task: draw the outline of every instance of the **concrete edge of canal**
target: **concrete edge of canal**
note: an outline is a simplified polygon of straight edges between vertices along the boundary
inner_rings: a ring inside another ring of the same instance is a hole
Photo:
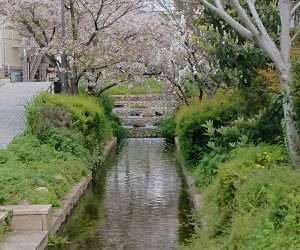
[[[193,175],[189,172],[187,170],[183,162],[181,160],[181,164],[183,173],[184,180],[187,185],[187,188],[188,194],[192,203],[192,204],[194,211],[198,211],[202,209],[203,203],[203,198],[201,193],[197,190],[196,189],[194,185]],[[201,228],[205,229],[206,228],[206,224],[202,217],[200,215],[199,221],[198,219],[198,224],[200,224]],[[180,151],[180,146],[178,138],[179,137],[175,137],[175,142],[176,150]]]
[[[11,224],[13,231],[6,236],[0,243],[0,250],[14,250],[18,249],[35,250],[42,250],[46,248],[48,244],[48,235],[54,235],[61,227],[71,213],[73,209],[85,192],[93,178],[91,173],[90,175],[82,179],[79,183],[75,184],[71,190],[68,193],[62,202],[61,208],[54,211],[50,205],[25,205],[1,206],[0,210],[5,217],[7,217],[9,212],[12,215]],[[103,163],[108,159],[117,146],[117,138],[113,137],[105,146],[103,152]]]
[[[63,201],[62,208],[55,211],[54,212],[52,219],[52,227],[49,234],[53,235],[57,232],[58,232],[62,225],[65,221],[66,219],[72,212],[73,207],[76,205],[85,192],[93,178],[91,173],[90,175],[84,178],[71,189]],[[103,153],[103,162],[102,164],[107,160],[116,147],[117,145],[117,138],[114,137],[113,139],[108,142],[104,148]]]

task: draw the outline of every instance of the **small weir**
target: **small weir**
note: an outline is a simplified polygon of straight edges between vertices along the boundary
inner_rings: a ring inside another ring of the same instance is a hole
[[[67,221],[59,235],[68,237],[68,244],[61,247],[52,246],[48,249],[64,249],[68,250],[79,249],[127,249],[131,250],[154,249],[178,249],[180,244],[185,242],[190,236],[192,229],[187,218],[191,211],[187,193],[183,183],[181,170],[170,153],[165,153],[165,144],[163,139],[151,138],[153,139],[127,139],[124,144],[117,151],[99,170],[86,194]]]

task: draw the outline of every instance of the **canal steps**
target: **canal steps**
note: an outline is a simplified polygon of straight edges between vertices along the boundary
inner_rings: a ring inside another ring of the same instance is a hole
[[[4,228],[7,227],[12,231],[6,234],[0,242],[0,250],[42,250],[46,248],[48,243],[48,238],[49,230],[51,227],[51,223],[52,209],[51,205],[13,205],[9,206],[0,206],[0,223]]]
[[[154,95],[113,95],[115,102],[113,112],[121,119],[122,125],[128,132],[128,137],[133,138],[151,138],[160,137],[159,127],[158,126],[160,121],[170,115],[174,110],[176,106],[177,102],[172,98],[166,95],[158,94]]]
[[[48,241],[48,232],[46,231],[14,231],[5,237],[3,241],[1,241],[0,248],[0,250],[42,250],[46,249]]]

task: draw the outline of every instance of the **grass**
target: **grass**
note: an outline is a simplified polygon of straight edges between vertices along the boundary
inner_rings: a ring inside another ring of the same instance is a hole
[[[145,82],[138,85],[139,84],[133,84],[132,87],[127,87],[130,85],[126,84],[121,84],[111,88],[112,89],[107,90],[106,93],[112,95],[123,95],[130,94],[128,95],[143,94],[160,94],[162,91],[162,84],[154,80],[149,80]]]
[[[194,242],[189,246],[184,247],[187,249],[300,249],[299,233],[300,223],[298,217],[300,210],[300,186],[299,182],[300,174],[300,170],[292,170],[282,145],[270,145],[264,144],[256,146],[252,145],[235,149],[227,161],[220,164],[218,173],[213,182],[207,187],[201,187],[201,191],[203,195],[203,207],[199,214],[205,221],[207,226],[206,230],[199,229],[196,234]],[[195,180],[202,177],[195,174]]]
[[[33,135],[27,134],[19,137],[6,149],[0,151],[0,204],[5,205],[18,204],[21,200],[25,200],[33,204],[51,204],[55,207],[59,207],[60,201],[75,183],[90,172],[88,159],[81,157],[75,156],[70,153],[55,150],[55,148],[43,143]],[[39,191],[38,187],[44,187],[46,191]]]

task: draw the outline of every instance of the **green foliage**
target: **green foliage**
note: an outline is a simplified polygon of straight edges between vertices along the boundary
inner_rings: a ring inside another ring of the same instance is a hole
[[[257,46],[250,43],[243,38],[236,32],[225,22],[219,17],[206,8],[205,7],[202,16],[195,22],[201,27],[209,27],[208,33],[200,32],[201,36],[199,39],[204,40],[210,45],[203,48],[200,44],[203,49],[212,47],[214,48],[210,53],[217,57],[220,68],[223,70],[229,71],[229,75],[234,73],[238,82],[238,87],[250,86],[257,69],[266,67],[270,60]],[[259,1],[256,1],[255,5],[259,15],[270,36],[274,39],[275,43],[279,42],[278,40],[280,29],[280,17],[276,1],[263,0]],[[241,21],[235,10],[233,10],[228,2],[224,2],[223,5],[225,10],[234,18],[239,21]],[[247,2],[241,2],[242,8],[243,6],[248,15],[252,16],[246,3]],[[232,86],[232,80],[226,83]]]
[[[69,189],[84,176],[89,172],[89,164],[86,158],[73,155],[68,152],[58,151],[50,145],[44,144],[37,138],[33,135],[28,134],[20,137],[14,140],[7,149],[0,151],[0,203],[3,205],[12,204],[16,204],[21,200],[26,200],[34,204],[51,204],[55,207],[59,206],[61,200]],[[46,187],[49,191],[43,192],[37,190],[38,187]]]
[[[199,239],[196,239],[190,249],[222,249],[294,249],[299,248],[300,244],[298,237],[300,225],[297,215],[300,211],[300,187],[299,182],[300,172],[292,170],[288,165],[288,161],[283,148],[280,146],[259,145],[238,148],[233,151],[229,159],[223,163],[219,163],[218,169],[219,169],[214,181],[203,190],[204,200],[203,208],[200,212],[207,224],[207,229],[198,231]],[[209,164],[209,159],[203,160],[205,165]],[[202,181],[203,175],[195,175],[197,177]],[[211,158],[216,157],[211,154]]]
[[[99,154],[99,146],[104,142],[111,138],[113,131],[109,119],[106,118],[104,109],[100,104],[97,98],[95,98],[83,95],[78,96],[52,95],[43,93],[36,97],[31,104],[27,106],[27,117],[28,129],[42,139],[46,140],[49,133],[49,129],[56,127],[60,128],[64,127],[82,134],[83,138],[83,145],[91,151]]]
[[[229,155],[227,152],[220,153],[213,151],[209,153],[204,155],[201,159],[194,172],[195,185],[199,188],[203,188],[211,184],[215,177],[218,172],[220,164],[224,162],[228,159]]]
[[[293,118],[294,121],[299,132],[300,130],[300,119],[299,121],[300,113],[300,60],[299,58],[297,62],[296,60],[293,64],[293,80],[292,91],[291,96],[292,94],[294,104],[295,114]]]
[[[113,113],[114,102],[113,98],[106,94],[107,93],[102,93],[100,97],[100,101],[101,105],[104,109],[106,117],[110,120],[110,124],[113,131],[114,136],[121,140],[127,137],[127,131],[126,129],[122,127],[122,123],[120,118]]]
[[[169,143],[174,143],[174,140],[176,132],[176,125],[175,118],[172,116],[168,118],[163,120],[159,123],[160,131],[161,134],[164,139],[165,137],[166,142]]]
[[[256,139],[258,140],[259,139],[263,142],[274,144],[280,143],[280,141],[283,141],[283,132],[282,128],[281,123],[283,119],[283,107],[282,105],[283,99],[281,94],[277,94],[272,97],[263,112],[258,124],[257,129]]]
[[[65,245],[68,244],[68,237],[56,236],[55,234],[54,236],[52,235],[49,236],[48,246],[58,246],[60,247]]]
[[[57,151],[59,151],[66,152],[79,157],[82,158],[88,158],[89,154],[89,151],[85,148],[83,144],[84,140],[84,135],[79,132],[75,133],[72,131],[65,128],[51,128],[46,131],[45,131],[44,135],[42,139],[42,142],[47,144],[52,147]]]
[[[131,95],[138,94],[160,94],[162,91],[162,84],[152,79],[150,79],[140,84],[133,84],[131,85],[127,83],[125,84],[120,84],[104,92],[107,94],[114,95],[123,95],[127,94]]]
[[[6,150],[0,150],[0,205],[13,204],[17,204],[20,200],[25,200],[33,204],[51,204],[55,207],[60,206],[60,202],[72,186],[98,166],[102,161],[102,146],[112,135],[114,130],[118,128],[119,124],[114,122],[111,110],[111,104],[110,100],[99,99],[86,96],[74,96],[52,95],[43,93],[37,96],[31,103],[27,105],[27,132],[13,141]]]
[[[217,98],[214,98],[211,103],[207,104],[195,104],[191,106],[181,108],[176,116],[176,121],[177,125],[176,132],[179,138],[182,153],[185,159],[195,161],[202,156],[204,152],[209,152],[211,148],[207,145],[210,140],[210,135],[207,134],[207,129],[204,125],[205,125],[207,121],[211,120],[215,126],[219,127],[220,126],[225,125],[232,119],[237,116],[239,107],[239,98],[233,95],[231,96],[224,96],[224,95]]]

